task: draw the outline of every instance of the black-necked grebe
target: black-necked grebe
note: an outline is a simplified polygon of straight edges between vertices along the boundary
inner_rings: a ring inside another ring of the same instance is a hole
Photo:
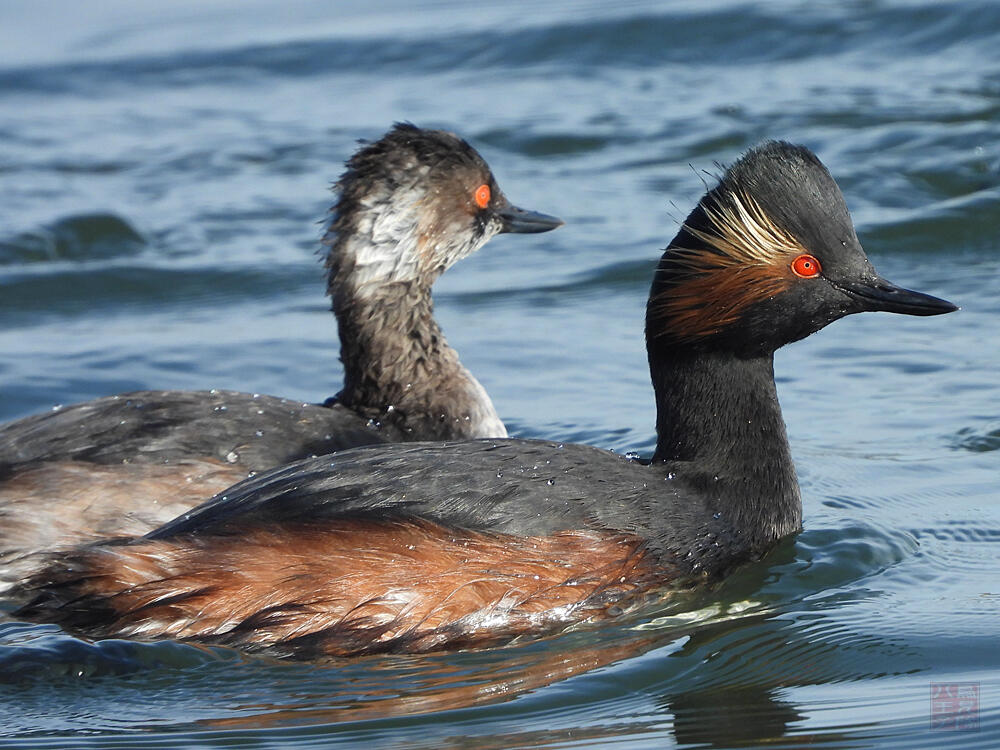
[[[433,317],[431,285],[442,272],[501,232],[542,233],[562,224],[557,218],[516,208],[505,197],[485,161],[467,142],[453,134],[399,123],[377,142],[362,147],[347,163],[324,242],[328,245],[328,289],[338,323],[345,374],[344,389],[324,407],[242,392],[144,391],[99,399],[0,426],[0,580],[16,580],[26,569],[18,562],[30,553],[101,536],[143,534],[252,473],[301,458],[356,446],[382,442],[506,436],[506,431],[482,385],[464,368]]]
[[[62,556],[16,593],[31,600],[15,616],[61,624],[73,632],[96,637],[175,638],[303,657],[422,651],[497,643],[519,634],[545,632],[585,618],[612,615],[664,586],[718,579],[740,563],[758,558],[801,525],[801,500],[773,379],[773,352],[843,316],[868,309],[929,316],[957,309],[946,301],[891,285],[875,272],[858,242],[842,195],[829,173],[808,149],[773,141],[746,153],[701,200],[659,262],[647,308],[646,337],[657,408],[657,448],[648,465],[591,447],[529,440],[491,440],[368,447],[295,463],[242,482],[200,508],[139,539],[96,544]]]

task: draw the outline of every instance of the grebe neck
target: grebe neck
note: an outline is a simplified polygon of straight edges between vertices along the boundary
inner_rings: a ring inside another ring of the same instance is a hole
[[[405,431],[418,434],[421,439],[447,439],[506,436],[506,431],[483,387],[460,362],[457,352],[449,346],[434,316],[429,283],[412,280],[392,282],[365,289],[363,295],[345,284],[331,284],[334,311],[337,318],[345,376],[344,387],[336,400],[362,415],[384,424],[395,424]]]
[[[657,408],[657,445],[653,460],[686,475],[719,503],[720,509],[763,544],[797,530],[801,527],[801,497],[774,382],[772,352],[746,358],[727,352],[681,347],[650,352],[650,363]]]

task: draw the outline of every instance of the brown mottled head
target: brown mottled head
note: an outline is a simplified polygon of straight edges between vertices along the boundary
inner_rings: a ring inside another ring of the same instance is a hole
[[[548,231],[563,224],[558,218],[513,207],[503,194],[485,160],[466,141],[452,133],[397,124],[377,142],[363,145],[347,162],[346,170],[336,186],[339,194],[324,242],[330,249],[327,262],[332,294],[345,283],[360,297],[382,284],[423,280],[429,284],[450,265],[478,249],[494,235],[503,232],[532,233]]]
[[[844,198],[830,174],[814,154],[806,148],[783,142],[768,142],[746,153],[699,202],[661,258],[648,302],[646,334],[650,347],[680,346],[725,348],[743,354],[764,353],[806,336],[845,315],[866,310],[882,310],[919,315],[932,315],[956,309],[942,300],[898,288],[880,277],[868,260],[858,240]]]

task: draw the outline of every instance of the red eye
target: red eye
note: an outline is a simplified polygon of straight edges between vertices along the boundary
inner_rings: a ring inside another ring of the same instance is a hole
[[[481,208],[486,208],[490,202],[491,196],[491,191],[488,184],[482,184],[475,190],[474,197],[475,203]]]
[[[803,278],[812,278],[818,276],[821,271],[821,266],[818,260],[813,255],[804,254],[797,257],[792,261],[791,268],[796,275]]]

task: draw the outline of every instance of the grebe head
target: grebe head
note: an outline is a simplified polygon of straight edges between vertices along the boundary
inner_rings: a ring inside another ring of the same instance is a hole
[[[363,147],[350,159],[337,187],[339,194],[324,242],[331,247],[328,260],[332,288],[349,274],[354,293],[364,297],[367,289],[395,282],[424,282],[428,287],[437,276],[461,258],[469,256],[499,232],[534,233],[552,230],[564,223],[555,217],[518,208],[507,200],[484,159],[465,140],[449,132],[423,129],[400,122],[379,140]]]
[[[719,183],[702,198],[664,254],[657,270],[647,310],[647,338],[651,348],[689,347],[728,350],[742,356],[762,355],[813,333],[838,318],[861,311],[885,311],[924,316],[950,312],[958,309],[947,301],[898,287],[881,277],[868,260],[858,240],[845,201],[832,176],[808,148],[783,142],[768,142],[748,152],[724,173]]]

